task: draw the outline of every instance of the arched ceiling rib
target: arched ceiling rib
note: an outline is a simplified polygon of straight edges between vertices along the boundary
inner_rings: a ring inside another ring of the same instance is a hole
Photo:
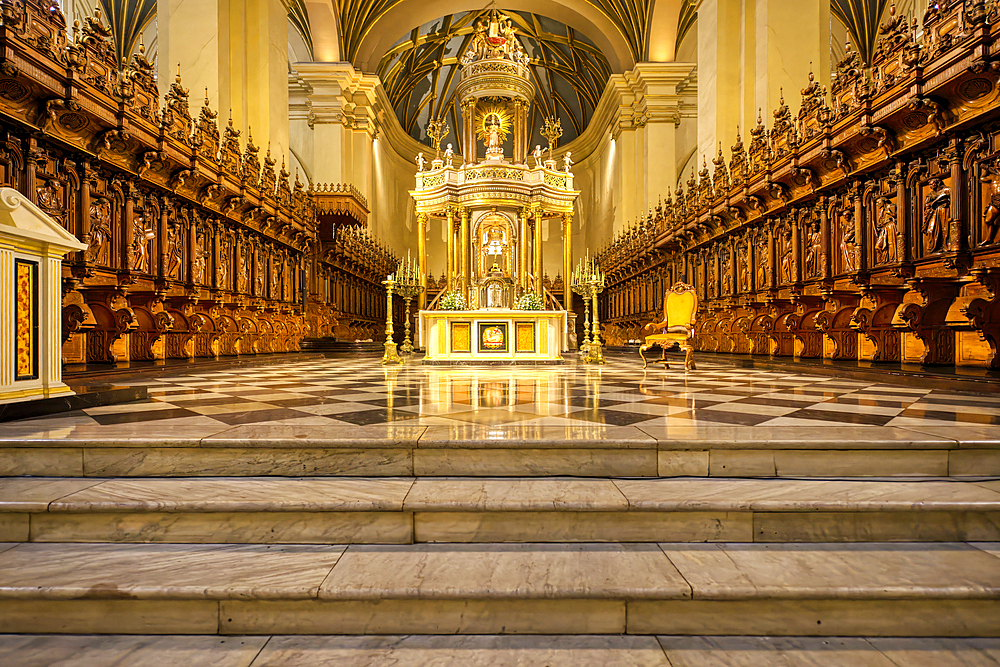
[[[471,42],[474,22],[485,11],[451,14],[414,29],[383,55],[377,70],[387,94],[405,131],[419,141],[425,140],[428,120],[444,117],[453,131],[445,142],[455,144],[458,151],[462,151],[455,128],[460,127],[458,101],[455,96],[459,70],[458,61]],[[532,80],[537,93],[529,115],[530,143],[546,145],[537,133],[545,117],[558,116],[563,128],[563,144],[582,133],[590,119],[612,71],[607,60],[596,45],[571,27],[549,18],[525,12],[506,12],[515,22],[517,36],[530,59]]]
[[[654,0],[508,0],[496,7],[503,10],[535,13],[563,23],[588,36],[605,56],[614,72],[621,73],[646,57],[650,17]],[[482,11],[486,3],[482,0],[337,0],[341,33],[342,57],[363,71],[373,72],[384,55],[394,44],[401,31],[415,25],[424,25],[446,15]]]

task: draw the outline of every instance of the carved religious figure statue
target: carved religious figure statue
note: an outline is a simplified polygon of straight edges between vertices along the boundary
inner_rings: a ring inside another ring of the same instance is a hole
[[[475,22],[474,35],[471,47],[468,54],[477,60],[485,57],[486,51],[486,42],[487,22],[484,18],[480,18]]]
[[[451,143],[449,143],[444,154],[444,165],[450,168],[453,164],[454,152],[453,147]]]
[[[840,214],[840,230],[841,236],[840,247],[843,263],[843,272],[852,272],[857,269],[857,265],[855,256],[856,240],[853,211],[848,204]]]
[[[542,150],[539,144],[535,148],[532,152],[532,156],[534,159],[534,165],[536,168],[542,166]]]
[[[487,149],[487,158],[494,159],[502,159],[503,155],[503,150],[501,142],[500,127],[500,121],[494,114],[490,114],[486,119],[484,124],[485,136],[485,141]]]
[[[494,9],[490,11],[489,16],[480,18],[475,21],[472,41],[466,52],[462,55],[461,62],[463,66],[486,58],[511,60],[523,64],[527,64],[528,59],[520,43],[515,37],[515,29],[512,19]]]
[[[983,182],[989,185],[989,191],[990,199],[983,213],[984,234],[979,246],[985,246],[993,244],[996,240],[997,235],[1000,230],[1000,175],[995,172],[991,176],[982,178]]]
[[[895,202],[886,197],[880,197],[877,202],[877,207],[875,223],[875,235],[874,244],[876,264],[880,265],[897,263],[900,259],[899,250],[899,237]]]
[[[757,261],[756,282],[755,289],[760,290],[769,288],[770,254],[766,235],[763,235],[755,251]]]
[[[805,249],[805,272],[808,277],[813,277],[818,276],[820,272],[819,259],[821,255],[821,236],[818,222],[812,224]]]
[[[572,153],[568,151],[564,156],[563,160],[564,164],[564,169],[566,173],[570,173],[571,168],[573,164],[571,157]]]
[[[136,215],[133,221],[133,236],[131,245],[128,252],[129,268],[146,273],[151,272],[152,268],[150,261],[150,255],[148,247],[148,241],[152,240],[155,236],[155,231],[151,226],[147,226],[144,216]]]
[[[738,248],[737,255],[737,259],[739,279],[739,290],[745,292],[750,290],[750,274],[748,256],[748,249],[745,244]]]
[[[178,224],[170,224],[167,231],[165,267],[166,271],[166,275],[173,277],[182,277],[175,274],[180,266],[182,257],[181,240],[181,231]]]
[[[728,251],[724,249],[723,253],[721,269],[722,273],[722,296],[729,296],[733,294],[732,271],[731,259]]]
[[[791,232],[792,231],[788,230],[782,234],[781,241],[781,246],[780,275],[781,283],[788,284],[795,282],[795,268]]]
[[[415,161],[419,172],[424,171],[426,163],[426,159],[424,157],[422,152],[416,156]]]
[[[933,178],[928,182],[929,191],[924,200],[924,225],[922,229],[925,253],[929,254],[941,251],[944,247],[945,235],[949,223],[951,198],[950,189],[938,178]]]
[[[86,260],[100,265],[108,265],[110,256],[111,232],[111,214],[110,201],[104,198],[96,198],[91,204],[90,208],[91,224],[89,246],[86,252]]]

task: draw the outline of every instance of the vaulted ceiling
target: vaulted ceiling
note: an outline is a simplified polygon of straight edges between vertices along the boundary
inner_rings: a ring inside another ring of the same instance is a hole
[[[414,29],[395,44],[380,60],[377,71],[404,129],[417,140],[425,141],[427,124],[430,119],[445,118],[452,129],[460,127],[458,103],[455,93],[458,80],[459,60],[471,41],[475,19],[489,10],[451,14]],[[531,143],[547,143],[536,134],[545,117],[559,117],[563,130],[562,142],[571,140],[580,134],[587,125],[612,71],[607,59],[591,40],[564,24],[542,16],[525,12],[508,12],[516,26],[517,36],[531,60],[531,72],[536,94],[530,113]],[[452,132],[447,142],[458,144],[458,132]]]

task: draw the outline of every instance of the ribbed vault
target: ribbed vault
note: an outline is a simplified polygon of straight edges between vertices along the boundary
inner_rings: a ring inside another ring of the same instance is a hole
[[[404,129],[417,140],[425,140],[428,120],[445,118],[452,129],[460,127],[458,106],[455,91],[459,77],[459,59],[471,42],[475,20],[488,10],[448,15],[412,30],[382,57],[377,71]],[[531,60],[531,69],[536,95],[530,114],[531,144],[547,143],[537,133],[544,117],[558,116],[564,132],[561,142],[570,141],[584,131],[612,71],[607,59],[591,41],[569,26],[545,17],[525,12],[508,12],[516,24],[517,36]],[[460,152],[459,139],[453,131],[447,140]]]

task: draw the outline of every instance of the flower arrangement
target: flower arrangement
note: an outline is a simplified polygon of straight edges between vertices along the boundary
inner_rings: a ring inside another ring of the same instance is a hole
[[[530,291],[525,293],[517,300],[517,309],[522,310],[530,310],[534,311],[539,310],[543,310],[544,304],[541,297],[537,293]]]
[[[442,310],[450,310],[454,311],[461,310],[466,310],[467,306],[465,298],[460,292],[453,291],[444,295],[439,302],[439,308]]]

